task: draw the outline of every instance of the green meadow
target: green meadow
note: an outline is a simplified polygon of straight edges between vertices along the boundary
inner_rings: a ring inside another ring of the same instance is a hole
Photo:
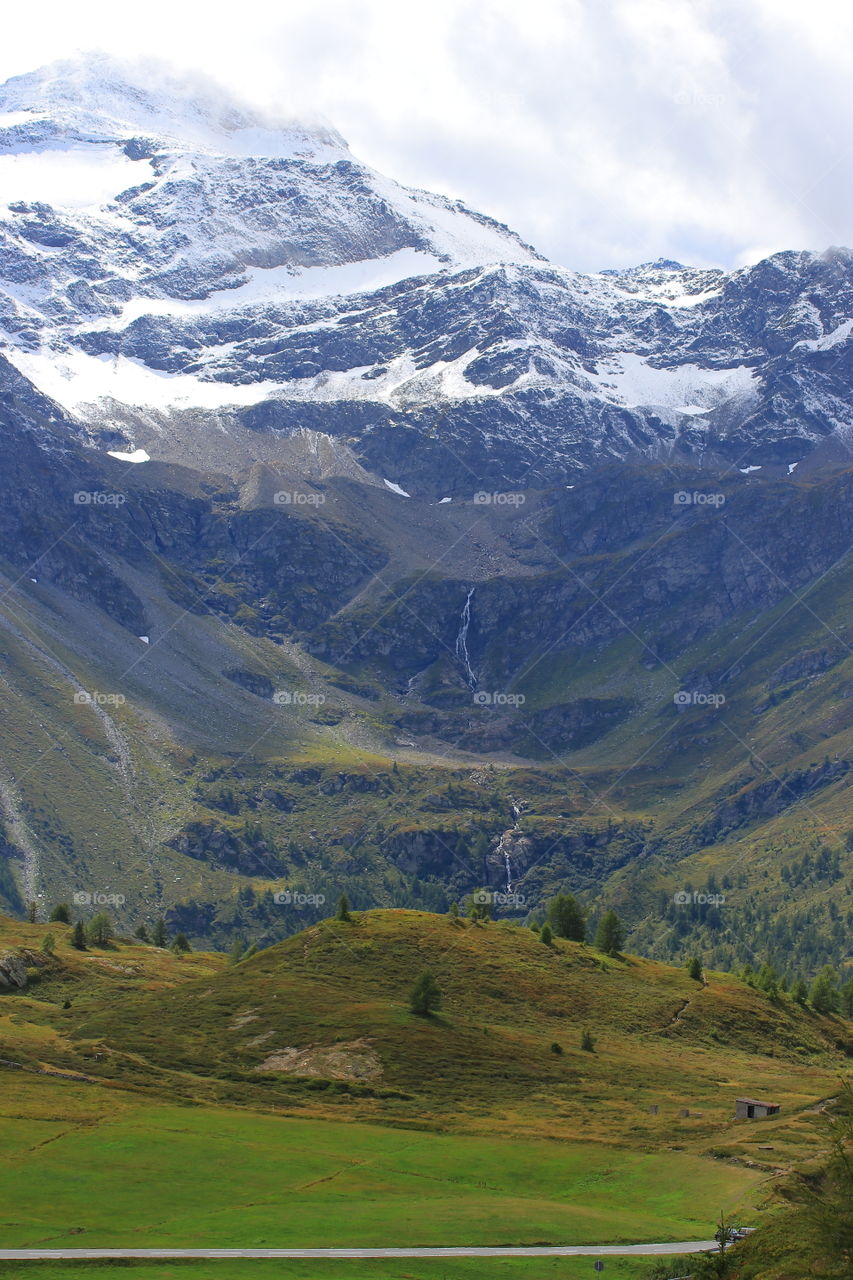
[[[704,985],[665,965],[557,940],[547,947],[532,931],[411,912],[377,912],[320,924],[235,966],[199,952],[186,957],[120,940],[110,948],[76,953],[58,925],[56,950],[32,968],[29,988],[0,999],[0,1056],[24,1067],[0,1069],[0,1248],[279,1248],[606,1245],[709,1239],[719,1215],[754,1226],[771,1217],[772,1190],[795,1162],[816,1154],[818,1106],[838,1085],[847,1033],[841,1019],[821,1018],[781,996],[775,1003],[727,974],[708,973]],[[294,1280],[543,1280],[596,1275],[588,1259],[247,1260],[0,1263],[0,1279],[134,1275],[140,1280],[290,1277]],[[426,963],[439,977],[445,1001],[436,1017],[420,1018],[407,1007],[410,980]],[[686,1275],[686,1262],[607,1258],[603,1275],[636,1280]],[[732,1119],[732,1098],[755,1086],[782,1102],[783,1114],[759,1125]],[[5,940],[34,962],[47,926],[8,923]],[[595,1029],[595,1052],[582,1050],[578,1032]]]
[[[108,1276],[131,1280],[595,1280],[594,1257],[576,1259],[554,1258],[511,1259],[379,1260],[314,1261],[310,1260],[220,1260],[198,1263],[194,1261],[50,1263],[12,1263],[1,1275],[19,1280],[101,1280]],[[601,1280],[643,1280],[660,1264],[660,1260],[607,1258]],[[668,1268],[673,1276],[683,1274],[686,1262],[670,1258]]]
[[[17,1111],[41,1110],[41,1117],[9,1129],[0,1164],[0,1193],[4,1206],[0,1234],[1,1247],[281,1247],[490,1245],[631,1242],[707,1238],[720,1206],[732,1212],[748,1209],[760,1188],[758,1172],[682,1152],[648,1152],[559,1141],[504,1139],[496,1113],[494,1137],[459,1136],[332,1121],[298,1119],[216,1108],[140,1103],[113,1090],[91,1089],[92,1099],[80,1098],[87,1086],[17,1076],[24,1094]],[[3,1101],[4,1123],[15,1113],[15,1100],[7,1096]]]

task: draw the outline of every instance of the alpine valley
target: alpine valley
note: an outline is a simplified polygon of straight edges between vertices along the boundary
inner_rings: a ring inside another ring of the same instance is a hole
[[[558,891],[574,892],[594,921],[612,906],[627,926],[629,951],[678,963],[694,952],[717,970],[767,961],[792,979],[849,963],[853,900],[851,581],[853,397],[853,254],[788,251],[732,272],[662,261],[585,275],[551,263],[506,227],[454,200],[401,186],[360,163],[328,125],[263,118],[207,83],[176,83],[161,66],[127,67],[98,54],[15,78],[0,88],[0,798],[0,896],[6,912],[43,918],[55,902],[106,902],[124,932],[160,917],[199,946],[268,945],[315,923],[344,891],[354,906],[442,911],[480,887],[495,893],[496,914],[522,922]]]

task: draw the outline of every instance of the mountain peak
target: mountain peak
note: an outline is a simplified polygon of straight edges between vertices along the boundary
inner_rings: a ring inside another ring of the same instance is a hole
[[[611,268],[603,269],[599,274],[612,277],[634,277],[691,271],[696,269],[671,259],[660,258],[653,261],[649,261],[625,268]]]
[[[301,156],[325,160],[349,156],[346,142],[330,125],[318,118],[297,121],[247,104],[214,80],[199,73],[178,72],[167,63],[156,59],[120,59],[99,51],[90,51],[12,78],[0,87],[0,148],[13,151],[17,142],[45,149],[82,142],[124,142],[139,136],[149,137],[169,150],[188,150],[239,156],[258,155],[273,158]]]

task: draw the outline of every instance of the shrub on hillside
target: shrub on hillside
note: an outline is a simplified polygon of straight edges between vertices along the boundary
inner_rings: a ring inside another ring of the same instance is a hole
[[[425,971],[420,974],[413,987],[410,996],[410,1007],[412,1012],[421,1016],[428,1016],[441,1007],[442,999],[440,988],[433,975],[429,971]]]
[[[548,907],[548,921],[553,931],[557,936],[573,941],[584,942],[586,938],[586,922],[583,912],[574,897],[569,894],[559,894],[550,903]]]
[[[350,905],[347,895],[344,892],[339,899],[336,912],[336,919],[341,922],[351,922]]]
[[[114,932],[111,920],[107,914],[102,912],[95,915],[86,928],[86,941],[91,945],[103,948],[108,947],[114,936]]]
[[[600,921],[596,935],[596,947],[607,955],[618,956],[624,944],[624,928],[616,913],[612,909],[607,911]]]

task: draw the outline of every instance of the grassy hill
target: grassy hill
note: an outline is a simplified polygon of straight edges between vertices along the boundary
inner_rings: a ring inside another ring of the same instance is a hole
[[[325,920],[237,965],[223,965],[223,958],[194,954],[181,958],[152,947],[119,943],[114,951],[78,953],[68,947],[66,926],[49,926],[61,935],[56,957],[39,968],[28,991],[4,999],[3,1054],[39,1062],[38,1045],[54,1045],[54,1062],[106,1081],[199,1100],[226,1101],[436,1128],[489,1132],[498,1107],[504,1133],[589,1138],[637,1145],[749,1146],[756,1129],[731,1120],[736,1095],[770,1096],[784,1106],[778,1126],[784,1144],[794,1141],[802,1112],[831,1091],[835,1074],[853,1044],[849,1023],[805,1010],[783,995],[774,1001],[727,974],[709,973],[704,986],[681,970],[634,956],[611,958],[585,945],[557,939],[548,947],[529,928],[405,911],[354,912],[351,921]],[[444,997],[440,1013],[424,1019],[409,1012],[408,997],[416,976],[426,968],[435,975]],[[46,927],[13,925],[8,937],[34,941]],[[584,1030],[596,1040],[594,1053],[580,1047]]]
[[[233,966],[220,955],[173,952],[118,940],[109,948],[74,951],[67,926],[0,921],[0,956],[22,955],[30,978],[26,990],[0,994],[0,1058],[21,1065],[1,1067],[3,1245],[264,1245],[614,1242],[707,1237],[721,1207],[742,1221],[762,1223],[775,1182],[821,1149],[819,1105],[837,1089],[853,1029],[840,1018],[818,1016],[781,997],[775,1002],[727,974],[708,973],[705,986],[678,969],[634,956],[607,957],[591,947],[558,939],[549,947],[528,928],[406,911],[372,911],[318,924]],[[526,1279],[587,1274],[591,1262],[530,1262],[453,1264],[453,1275]],[[426,968],[436,975],[443,1007],[429,1018],[412,1014],[407,1001],[414,978]],[[733,1120],[734,1097],[746,1093],[781,1102],[781,1115],[757,1124]],[[310,1265],[310,1276],[397,1277],[400,1263]],[[146,1280],[215,1274],[190,1265],[147,1264],[135,1269]],[[47,1277],[95,1274],[79,1266],[25,1265],[19,1274]],[[451,1271],[413,1260],[404,1273],[419,1280],[437,1280]],[[215,1277],[265,1276],[263,1265],[225,1263]],[[652,1263],[614,1263],[625,1278],[647,1275]],[[268,1273],[306,1278],[308,1264],[292,1263]],[[595,1037],[594,1052],[580,1048],[584,1029]],[[56,939],[52,956],[41,949],[48,930]],[[15,1188],[23,1179],[29,1194],[16,1201]]]

